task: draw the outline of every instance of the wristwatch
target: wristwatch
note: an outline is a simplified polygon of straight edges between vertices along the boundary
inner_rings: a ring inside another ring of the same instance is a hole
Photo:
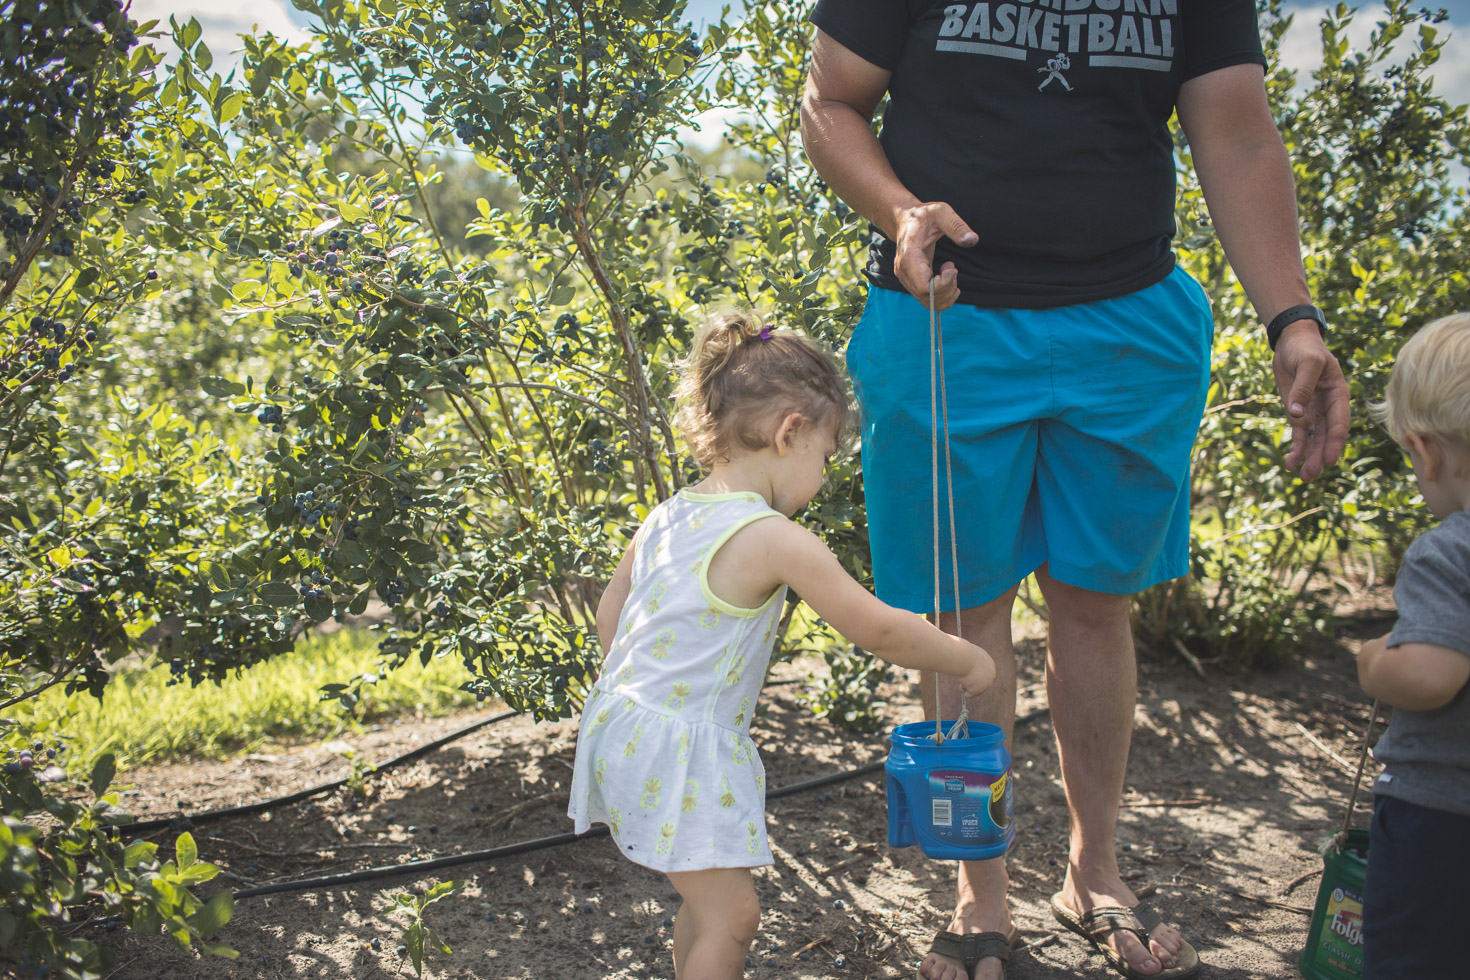
[[[1287,326],[1300,320],[1309,319],[1317,323],[1320,334],[1325,337],[1327,330],[1326,317],[1322,310],[1313,305],[1297,305],[1284,310],[1271,320],[1266,329],[1269,347],[1274,351],[1281,334]]]

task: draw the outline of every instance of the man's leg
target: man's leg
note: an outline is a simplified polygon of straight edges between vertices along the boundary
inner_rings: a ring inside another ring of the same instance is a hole
[[[1124,782],[1136,697],[1136,662],[1129,618],[1129,596],[1092,592],[1053,580],[1044,565],[1035,575],[1047,604],[1049,623],[1047,691],[1058,748],[1060,767],[1069,807],[1070,853],[1061,900],[1077,914],[1102,906],[1135,906],[1138,900],[1120,878],[1115,849],[1115,829]],[[1151,955],[1130,933],[1115,931],[1108,940],[1141,973],[1153,973],[1175,965],[1181,937],[1171,926],[1163,923],[1152,932]]]
[[[961,611],[962,635],[988,651],[996,663],[996,678],[989,691],[967,702],[970,719],[1000,725],[1010,738],[1015,718],[1016,668],[1011,633],[1011,611],[1017,589],[1013,586],[1006,594],[984,605]],[[949,931],[961,934],[995,931],[1006,934],[1011,926],[1006,900],[1007,876],[1004,857],[991,860],[960,862],[955,913]],[[921,973],[930,980],[969,980],[961,964],[949,958],[929,953],[920,964]],[[956,678],[946,675],[940,687],[941,718],[957,717],[962,693]],[[924,672],[921,678],[925,718],[934,719],[936,673]],[[977,980],[1000,978],[1003,964],[997,959],[983,960],[975,974]],[[940,619],[940,627],[951,634],[956,633],[954,614],[944,614]]]

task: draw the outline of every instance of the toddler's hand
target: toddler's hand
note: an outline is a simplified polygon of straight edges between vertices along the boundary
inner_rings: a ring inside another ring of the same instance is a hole
[[[968,672],[960,676],[960,683],[967,696],[976,696],[988,690],[995,680],[996,670],[993,659],[986,650],[979,646],[964,640],[959,640],[973,657],[973,663]]]

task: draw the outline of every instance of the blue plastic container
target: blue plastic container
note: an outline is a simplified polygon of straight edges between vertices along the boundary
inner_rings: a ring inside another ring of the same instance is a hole
[[[936,747],[934,721],[898,725],[889,736],[891,745],[885,768],[887,779],[888,835],[890,846],[903,847],[917,843],[928,857],[949,860],[987,860],[1005,854],[1014,836],[1011,758],[1002,729],[992,724],[969,722],[969,737],[948,739]],[[946,732],[954,722],[942,721]]]

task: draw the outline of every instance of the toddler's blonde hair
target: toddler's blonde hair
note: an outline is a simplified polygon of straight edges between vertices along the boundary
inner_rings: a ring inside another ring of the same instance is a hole
[[[1433,321],[1419,330],[1401,348],[1391,373],[1384,400],[1369,405],[1370,413],[1384,426],[1395,441],[1403,445],[1405,434],[1411,432],[1449,443],[1461,450],[1470,450],[1470,313],[1456,313]]]
[[[849,403],[846,385],[831,356],[815,342],[793,331],[775,328],[750,311],[727,311],[713,315],[696,334],[691,351],[681,364],[682,374],[676,393],[677,411],[676,422],[692,455],[704,468],[730,458],[733,450],[757,451],[770,444],[770,424],[781,414],[796,412],[814,426],[833,425],[842,444],[847,434]]]

